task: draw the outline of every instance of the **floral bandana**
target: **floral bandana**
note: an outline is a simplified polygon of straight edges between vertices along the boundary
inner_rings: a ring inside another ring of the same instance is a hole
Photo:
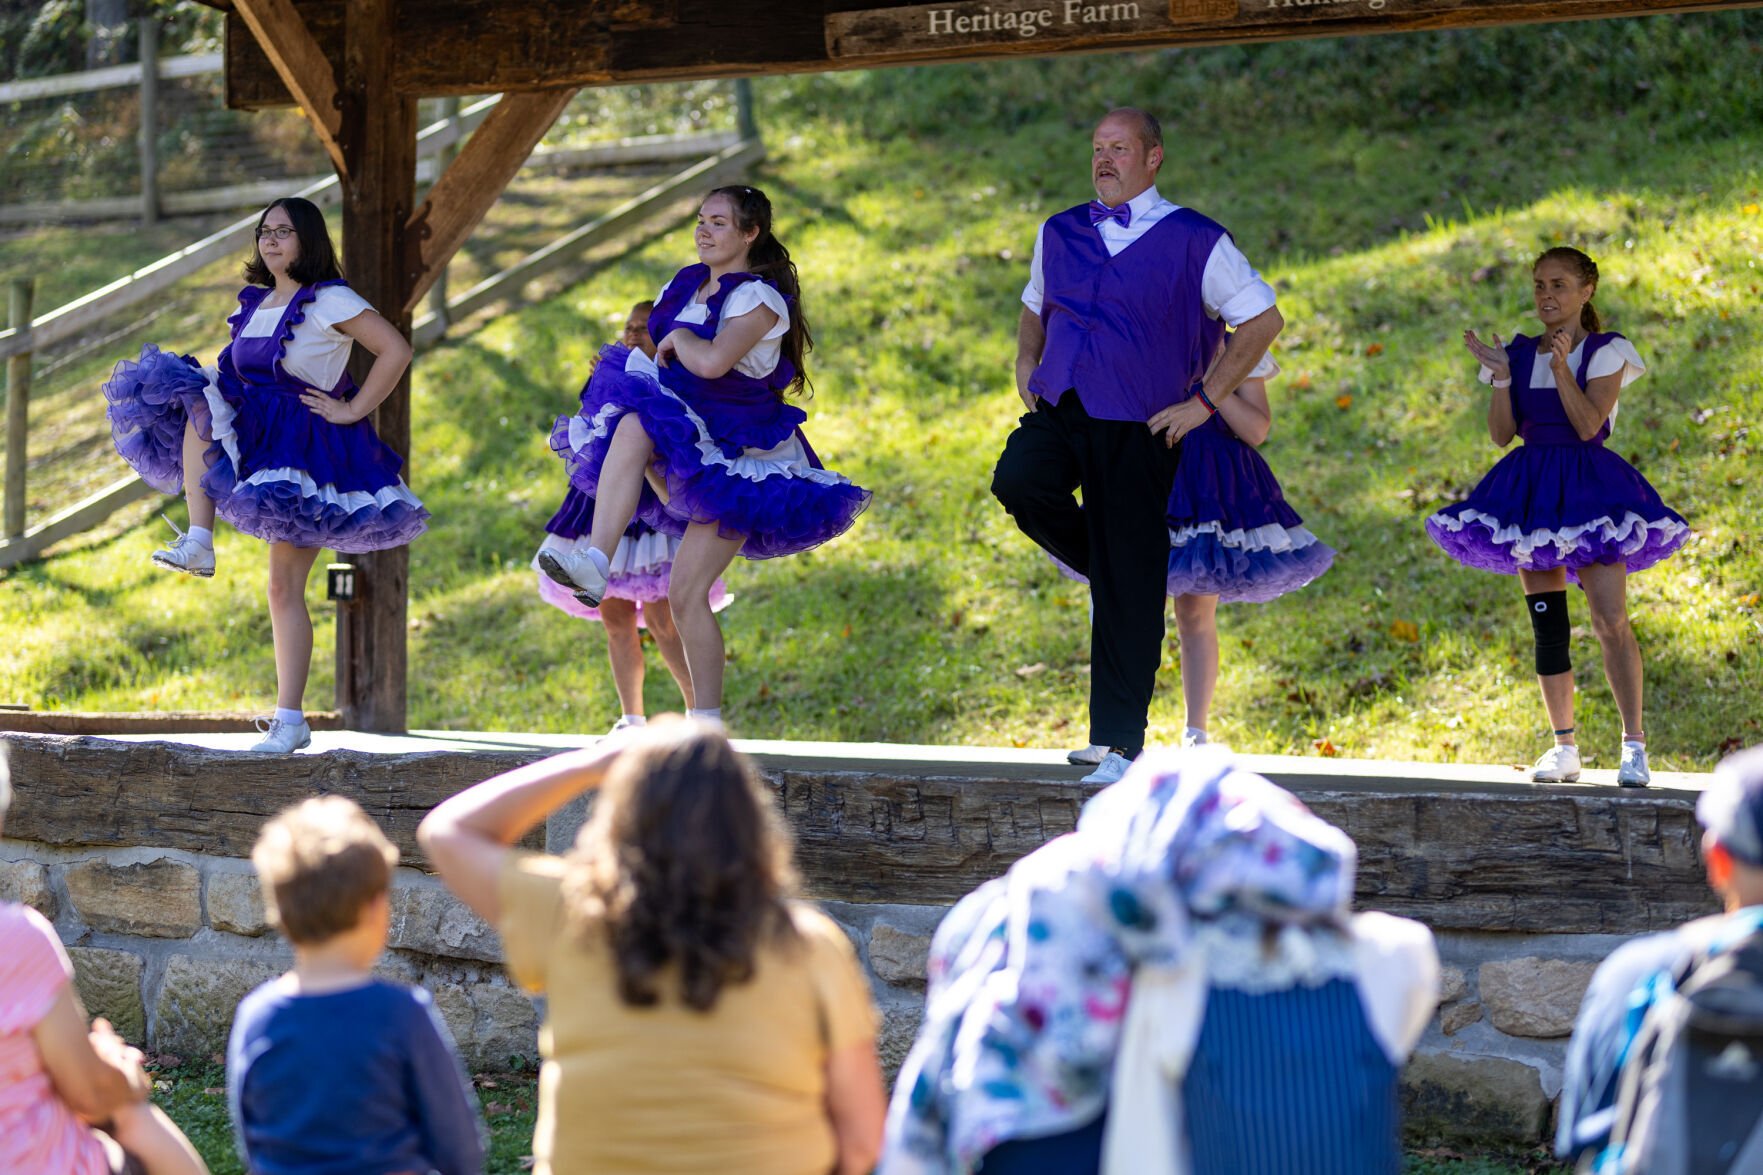
[[[999,1142],[1058,1134],[1085,1125],[1102,1113],[1135,967],[1142,964],[1176,965],[1189,947],[1197,922],[1236,927],[1255,936],[1268,926],[1344,923],[1350,907],[1357,859],[1352,841],[1284,790],[1238,766],[1223,748],[1207,747],[1143,754],[1121,781],[1088,801],[1075,832],[1053,840],[965,898],[946,916],[932,943],[925,1024],[900,1073],[890,1111],[881,1175],[962,1175]]]

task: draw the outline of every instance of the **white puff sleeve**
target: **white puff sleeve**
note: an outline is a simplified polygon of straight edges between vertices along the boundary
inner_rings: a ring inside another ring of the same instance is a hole
[[[725,322],[751,312],[762,305],[774,311],[779,320],[762,337],[763,341],[782,338],[788,331],[790,323],[790,315],[787,301],[784,295],[764,281],[754,280],[742,284],[731,293],[722,306],[720,320]]]

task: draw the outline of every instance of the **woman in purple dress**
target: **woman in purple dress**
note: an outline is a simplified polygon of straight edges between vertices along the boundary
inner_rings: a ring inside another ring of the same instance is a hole
[[[543,569],[548,560],[558,565],[589,544],[596,503],[571,483],[560,506],[545,526],[546,536],[534,560],[539,598],[569,615],[602,623],[606,633],[608,658],[622,714],[608,733],[646,724],[644,693],[646,666],[639,629],[646,627],[682,694],[684,706],[689,710],[694,702],[685,656],[667,597],[671,567],[681,540],[635,519],[626,530],[613,553],[607,587],[598,606],[585,604]],[[654,304],[646,299],[632,306],[620,338],[623,346],[652,359],[656,349],[646,326]],[[720,578],[711,586],[710,603],[718,613],[732,600]]]
[[[262,213],[237,312],[228,320],[231,338],[211,370],[148,343],[137,360],[122,360],[104,387],[113,439],[123,458],[156,490],[186,494],[191,528],[151,557],[158,566],[206,578],[216,570],[211,530],[216,516],[269,544],[268,598],[277,664],[277,707],[254,750],[287,753],[310,744],[310,729],[301,708],[312,652],[312,622],[305,603],[305,584],[320,549],[356,553],[404,546],[426,529],[428,512],[400,478],[401,458],[382,443],[366,418],[392,391],[411,359],[411,348],[401,334],[346,285],[321,212],[308,200],[284,197]],[[359,390],[345,370],[352,346],[359,341],[376,359]]]
[[[1575,726],[1566,584],[1577,581],[1587,599],[1605,670],[1623,725],[1617,782],[1628,787],[1650,783],[1642,718],[1642,664],[1626,608],[1626,577],[1668,557],[1688,538],[1689,526],[1630,464],[1606,447],[1621,389],[1646,371],[1637,351],[1620,333],[1604,332],[1592,301],[1598,281],[1597,264],[1578,249],[1559,247],[1543,252],[1533,267],[1533,296],[1543,332],[1489,345],[1467,330],[1465,344],[1482,365],[1481,380],[1493,387],[1487,418],[1491,439],[1502,448],[1518,436],[1524,444],[1500,460],[1465,499],[1428,517],[1427,532],[1451,557],[1469,567],[1519,576],[1534,631],[1538,680],[1556,741],[1533,768],[1532,779],[1545,782],[1576,780],[1581,772]]]
[[[597,501],[587,549],[540,555],[540,568],[593,606],[606,591],[614,550],[633,516],[682,540],[673,564],[668,595],[687,656],[696,717],[720,722],[725,647],[710,601],[712,586],[736,554],[759,560],[807,550],[843,533],[870,502],[869,492],[821,465],[799,428],[807,414],[785,401],[785,392],[806,390],[803,356],[811,345],[794,264],[772,231],[772,205],[759,189],[735,185],[710,192],[699,211],[695,239],[699,262],[678,272],[658,297],[648,328],[658,347],[654,367],[620,344],[606,348],[583,393],[580,413],[557,421],[551,445],[568,464],[572,483]]]

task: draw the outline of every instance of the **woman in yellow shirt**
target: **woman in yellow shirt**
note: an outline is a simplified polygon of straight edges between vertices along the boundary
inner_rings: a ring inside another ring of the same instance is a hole
[[[548,993],[534,1150],[538,1175],[716,1171],[730,1175],[854,1175],[871,1170],[879,1151],[886,1102],[875,1047],[876,1015],[867,984],[844,932],[820,911],[789,899],[794,880],[789,837],[757,772],[716,729],[690,721],[644,728],[498,776],[442,803],[422,822],[417,838],[447,886],[502,933],[510,973],[528,991]],[[601,792],[571,854],[563,857],[516,852],[510,846],[560,805],[596,787]]]

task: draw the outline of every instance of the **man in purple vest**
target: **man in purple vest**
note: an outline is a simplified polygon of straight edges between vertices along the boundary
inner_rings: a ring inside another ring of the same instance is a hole
[[[1092,178],[1099,200],[1058,213],[1041,227],[1019,323],[1016,387],[1027,409],[996,465],[992,491],[1027,537],[1090,580],[1092,595],[1091,743],[1108,749],[1085,782],[1115,783],[1142,748],[1162,648],[1169,544],[1165,515],[1182,439],[1242,383],[1284,325],[1272,292],[1217,223],[1162,198],[1153,183],[1163,158],[1160,124],[1147,112],[1123,107],[1107,114],[1093,135]],[[1227,324],[1234,329],[1223,355],[1207,368]]]

